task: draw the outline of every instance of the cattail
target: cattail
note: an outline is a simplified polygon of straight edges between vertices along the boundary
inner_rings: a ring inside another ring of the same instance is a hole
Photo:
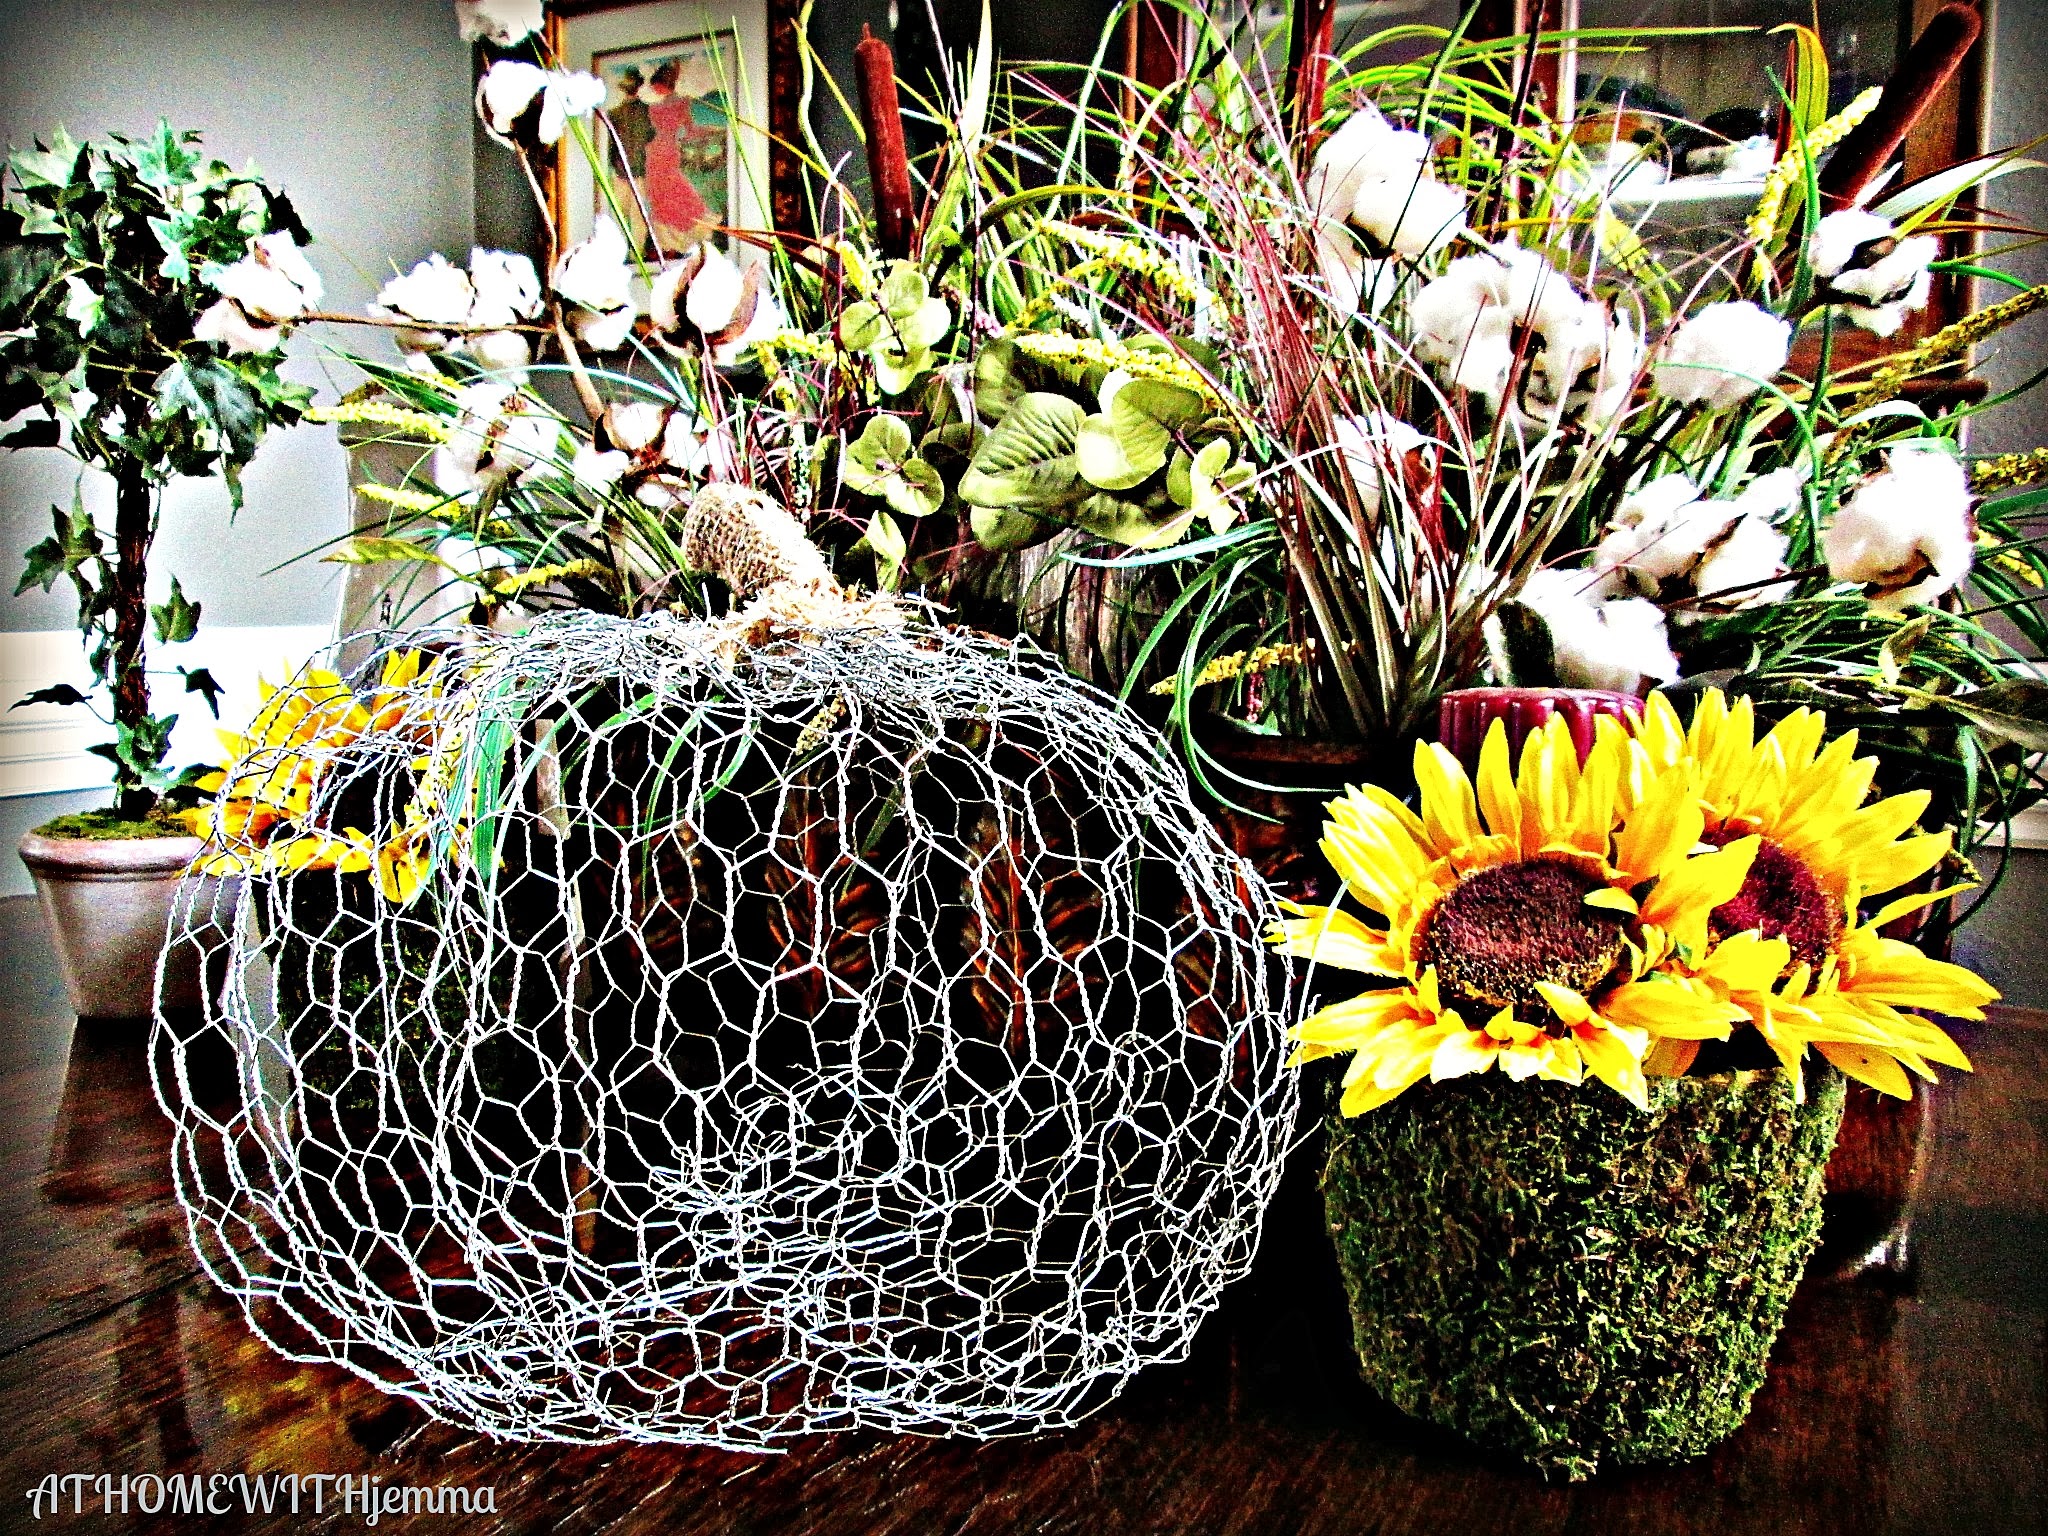
[[[892,50],[864,24],[863,37],[855,50],[857,79],[865,130],[877,243],[884,257],[906,259],[911,253],[914,234],[914,207],[909,165],[896,84]]]

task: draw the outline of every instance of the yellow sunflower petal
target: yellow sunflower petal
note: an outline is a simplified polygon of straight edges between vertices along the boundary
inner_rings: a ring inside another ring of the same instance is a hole
[[[1708,854],[1692,858],[1662,876],[1641,908],[1643,921],[1666,930],[1680,943],[1700,951],[1705,949],[1708,919],[1713,909],[1733,899],[1740,890],[1758,851],[1761,839],[1751,836],[1728,844]]]
[[[1689,857],[1705,832],[1705,819],[1686,769],[1682,765],[1665,772],[1631,814],[1615,838],[1614,863],[1630,886],[1671,873]]]
[[[1305,916],[1275,923],[1268,938],[1280,953],[1327,965],[1379,975],[1401,975],[1401,957],[1389,951],[1387,931],[1371,928],[1352,915],[1336,908],[1310,909]]]
[[[1890,1096],[1908,1100],[1912,1095],[1911,1085],[1902,1067],[1890,1056],[1873,1048],[1836,1042],[1816,1042],[1816,1048],[1822,1056],[1850,1077]]]
[[[1510,763],[1504,722],[1497,718],[1489,728],[1482,746],[1476,789],[1478,805],[1490,830],[1519,845],[1521,837],[1521,802]]]
[[[1476,841],[1482,834],[1473,787],[1462,765],[1445,747],[1435,743],[1417,743],[1414,761],[1420,816],[1429,848],[1440,856],[1457,847]]]
[[[1657,1038],[1727,1039],[1735,1025],[1750,1018],[1742,1006],[1676,978],[1663,977],[1625,983],[1603,998],[1601,1014],[1613,1023],[1643,1030]]]

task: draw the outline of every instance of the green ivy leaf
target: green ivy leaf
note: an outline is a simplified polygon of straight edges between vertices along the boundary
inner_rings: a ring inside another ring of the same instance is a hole
[[[221,440],[224,457],[244,462],[253,455],[267,422],[258,396],[234,370],[218,359],[194,355],[181,359],[158,378],[155,391],[161,414],[168,416],[182,413],[213,428]]]
[[[155,135],[138,145],[135,162],[144,184],[167,189],[189,184],[201,158],[184,146],[197,140],[197,134],[179,134],[166,119],[160,119]]]
[[[20,186],[25,189],[43,187],[61,187],[69,184],[82,147],[60,126],[52,136],[47,148],[39,140],[33,150],[15,151],[9,157],[9,164]]]
[[[169,598],[164,603],[151,606],[150,612],[158,641],[164,644],[184,643],[192,639],[197,629],[202,606],[187,600],[177,579],[173,576]]]
[[[184,679],[184,692],[189,693],[199,692],[204,698],[214,718],[219,719],[219,703],[224,691],[207,668],[187,669],[179,666],[178,672]]]
[[[15,709],[38,704],[50,704],[60,706],[68,706],[89,703],[88,696],[72,685],[60,683],[35,690],[17,701],[9,709]]]
[[[67,298],[63,308],[64,317],[78,327],[81,336],[90,335],[100,324],[104,316],[104,299],[79,277],[73,276],[66,279]]]
[[[1075,453],[1086,411],[1076,402],[1061,395],[1042,392],[1024,395],[1013,404],[977,450],[961,482],[960,494],[967,503],[983,507],[1049,508],[1073,498],[1081,480]]]

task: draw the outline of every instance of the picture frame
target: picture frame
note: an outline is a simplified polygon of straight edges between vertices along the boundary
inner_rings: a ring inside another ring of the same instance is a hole
[[[564,68],[595,74],[606,83],[611,132],[595,124],[596,165],[567,137],[559,148],[548,191],[557,250],[589,237],[600,210],[618,209],[647,256],[656,242],[670,256],[718,230],[796,230],[802,227],[798,60],[798,0],[568,0],[548,6],[548,49]],[[615,178],[608,200],[598,179],[624,152],[643,194],[637,199]]]

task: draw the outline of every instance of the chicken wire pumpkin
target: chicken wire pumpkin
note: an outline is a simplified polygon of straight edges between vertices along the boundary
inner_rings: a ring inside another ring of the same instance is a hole
[[[176,1178],[202,1262],[270,1343],[293,1358],[333,1360],[449,1419],[516,1438],[681,1440],[760,1449],[799,1433],[861,1427],[988,1436],[1066,1425],[1103,1403],[1143,1364],[1180,1357],[1223,1286],[1248,1266],[1294,1118],[1282,1043],[1290,980],[1261,942],[1268,900],[1194,809],[1181,776],[1137,720],[1030,652],[841,599],[777,557],[772,595],[725,622],[551,618],[516,639],[475,633],[447,643],[415,681],[343,690],[302,674],[310,725],[245,759],[215,813],[245,892],[230,909],[217,882],[189,887],[228,938],[200,1019],[160,1019],[159,1091],[176,1124]],[[302,783],[293,838],[262,837],[236,789]]]

